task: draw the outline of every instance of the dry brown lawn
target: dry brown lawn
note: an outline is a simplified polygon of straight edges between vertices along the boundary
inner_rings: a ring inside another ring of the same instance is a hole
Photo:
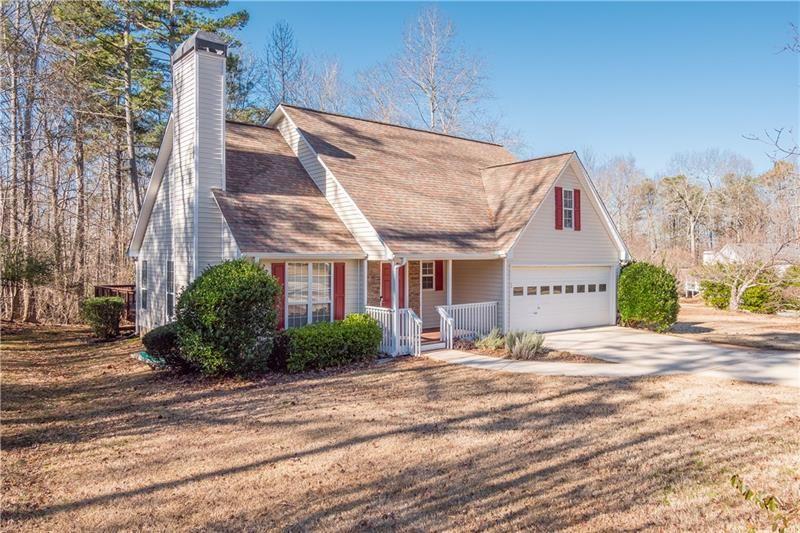
[[[138,340],[88,345],[84,330],[43,328],[4,335],[2,359],[2,530],[317,530],[390,529],[413,530],[740,530],[769,527],[764,514],[736,495],[727,480],[735,472],[760,491],[780,496],[789,507],[800,503],[800,390],[684,376],[640,379],[596,379],[541,377],[449,366],[423,358],[408,358],[325,374],[219,381],[175,377],[150,370],[128,356],[139,348]]]
[[[677,323],[671,332],[685,337],[708,342],[739,345],[750,347],[786,350],[800,350],[800,320],[796,317],[785,317],[745,312],[735,312],[706,307],[699,299],[682,301]]]

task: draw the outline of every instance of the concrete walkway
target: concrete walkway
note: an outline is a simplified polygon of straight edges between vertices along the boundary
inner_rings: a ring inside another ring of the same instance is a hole
[[[618,364],[588,364],[581,363],[507,360],[454,350],[442,350],[427,353],[434,359],[478,368],[547,375],[619,377],[689,373],[718,378],[771,383],[800,388],[800,352],[774,351],[723,346],[672,336],[613,326],[547,333],[545,345],[551,348],[587,355]]]

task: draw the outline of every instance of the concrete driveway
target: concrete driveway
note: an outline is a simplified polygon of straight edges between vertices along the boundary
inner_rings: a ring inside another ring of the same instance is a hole
[[[545,343],[548,347],[591,356],[596,358],[642,369],[647,374],[692,373],[739,380],[772,383],[800,387],[800,352],[764,350],[717,345],[674,336],[615,326],[548,332]]]

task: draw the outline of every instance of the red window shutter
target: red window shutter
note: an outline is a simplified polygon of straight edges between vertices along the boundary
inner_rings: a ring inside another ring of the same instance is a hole
[[[555,187],[555,230],[563,230],[563,206],[562,191],[562,187]]]
[[[406,267],[404,264],[398,271],[398,289],[399,293],[398,304],[398,308],[405,308],[406,306],[405,298],[406,274]]]
[[[285,307],[285,282],[286,272],[285,263],[271,263],[271,274],[278,280],[280,287],[280,294],[278,297],[277,305],[278,309],[278,329],[281,330],[285,327],[284,311]]]
[[[334,279],[334,285],[333,289],[334,293],[333,297],[334,301],[334,320],[340,320],[344,319],[345,313],[345,263],[342,262],[338,263],[334,263],[333,275]]]
[[[436,260],[435,263],[435,291],[442,291],[444,288],[444,260]]]
[[[381,285],[382,289],[381,300],[381,306],[390,308],[392,307],[391,278],[391,271],[392,265],[389,263],[382,263],[382,272]],[[404,309],[405,305],[406,266],[405,265],[398,270],[398,290],[399,292],[398,307]]]
[[[573,192],[574,212],[574,231],[581,231],[581,204],[580,200],[581,198],[579,189],[575,189]]]
[[[382,263],[381,268],[381,306],[389,308],[392,306],[391,295],[391,265],[388,263]]]

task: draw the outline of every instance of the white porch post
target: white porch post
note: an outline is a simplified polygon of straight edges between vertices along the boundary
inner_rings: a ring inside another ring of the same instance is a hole
[[[368,298],[368,259],[364,259],[362,262],[362,276],[363,274],[362,283],[362,294],[363,302],[362,313],[364,308],[369,305]]]
[[[398,276],[400,267],[393,260],[391,271],[391,290],[392,296],[391,300],[392,312],[392,355],[397,355],[399,346],[398,340],[399,318],[398,305],[399,307],[399,283]]]
[[[453,262],[452,259],[447,259],[447,272],[446,303],[448,306],[452,305],[452,266]]]
[[[503,333],[507,333],[509,324],[509,308],[507,304],[509,293],[509,277],[510,275],[507,256],[502,259],[502,277],[503,295],[500,304],[502,307],[502,329]]]

